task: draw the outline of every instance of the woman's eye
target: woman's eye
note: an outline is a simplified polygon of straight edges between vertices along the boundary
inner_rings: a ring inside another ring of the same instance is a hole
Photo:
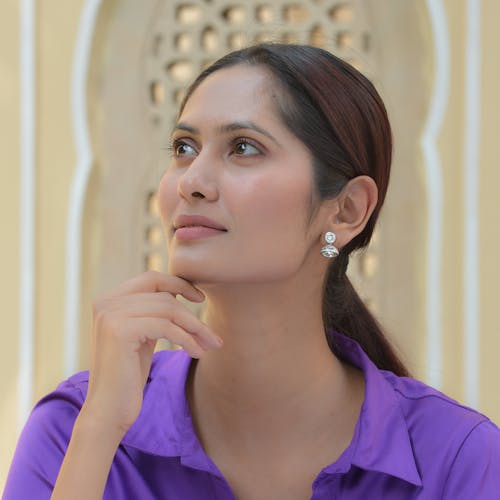
[[[234,153],[239,156],[246,156],[257,155],[261,153],[258,148],[247,142],[241,141],[237,143],[236,144],[234,148]]]
[[[193,147],[186,143],[176,143],[178,144],[174,144],[174,155],[179,157],[193,155],[197,154]]]

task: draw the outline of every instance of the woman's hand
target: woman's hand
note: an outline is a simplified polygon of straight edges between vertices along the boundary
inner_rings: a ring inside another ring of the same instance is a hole
[[[156,341],[163,338],[181,346],[191,357],[198,358],[208,349],[221,347],[222,341],[184,305],[176,299],[176,294],[194,302],[202,302],[205,296],[187,280],[157,272],[149,271],[127,281],[113,291],[94,300],[92,306],[91,351],[91,361],[88,393],[79,418],[123,435],[137,418],[141,408],[144,388],[150,369]]]
[[[186,280],[156,272],[149,271],[129,280],[113,291],[94,300],[92,310],[91,366],[87,396],[73,428],[71,439],[65,454],[51,498],[55,500],[76,499],[97,499],[102,498],[108,474],[119,443],[140,412],[144,388],[150,369],[155,345],[158,339],[163,338],[182,346],[191,357],[201,357],[207,349],[221,347],[222,341],[187,308],[175,298],[180,295],[193,302],[202,302],[205,296]]]

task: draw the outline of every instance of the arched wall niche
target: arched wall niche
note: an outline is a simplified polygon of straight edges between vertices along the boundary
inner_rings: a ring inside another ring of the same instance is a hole
[[[94,161],[86,195],[82,244],[80,346],[80,361],[83,367],[87,364],[90,301],[97,295],[113,288],[123,281],[147,269],[166,270],[164,239],[156,208],[155,190],[168,162],[167,152],[162,149],[166,145],[182,90],[202,67],[231,49],[258,40],[287,41],[320,45],[353,63],[375,82],[387,105],[395,136],[393,172],[388,197],[374,241],[368,250],[352,259],[349,272],[360,293],[388,328],[389,335],[401,348],[411,368],[418,365],[417,338],[424,331],[422,285],[419,271],[423,264],[425,232],[424,185],[420,164],[419,140],[429,101],[430,83],[424,80],[430,52],[425,7],[420,3],[395,0],[309,1],[264,0],[252,1],[195,0],[185,1],[163,0],[103,0],[95,28],[88,83],[89,123]]]

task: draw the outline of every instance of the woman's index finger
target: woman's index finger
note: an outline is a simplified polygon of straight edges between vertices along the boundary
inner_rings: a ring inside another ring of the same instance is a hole
[[[155,271],[147,271],[128,280],[117,287],[114,291],[113,295],[127,295],[136,293],[159,292],[167,292],[173,295],[181,295],[190,301],[199,302],[203,301],[205,297],[202,292],[197,289],[193,284],[182,278]]]

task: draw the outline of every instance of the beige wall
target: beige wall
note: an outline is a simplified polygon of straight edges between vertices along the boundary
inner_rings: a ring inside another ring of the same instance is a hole
[[[0,261],[2,281],[0,292],[1,315],[3,319],[2,338],[2,349],[0,349],[0,392],[2,399],[0,406],[0,447],[3,451],[0,455],[0,485],[2,485],[17,433],[16,411],[17,407],[17,374],[18,338],[19,324],[18,320],[19,272],[19,212],[18,208],[19,202],[19,88],[18,1],[10,0],[3,3],[0,9],[0,117],[0,156],[1,160],[0,173],[0,226],[2,230],[1,256]]]
[[[480,343],[481,365],[481,380],[485,381],[481,401],[481,408],[495,418],[498,424],[500,420],[500,397],[498,386],[500,375],[500,366],[498,360],[498,354],[500,350],[500,339],[498,321],[498,315],[500,307],[500,295],[497,290],[500,280],[500,223],[499,219],[500,211],[499,203],[500,167],[498,151],[500,124],[500,66],[496,49],[499,45],[500,34],[495,20],[500,19],[500,3],[493,0],[485,1],[485,10],[482,19],[482,31],[481,42],[483,47],[482,56],[481,88],[482,96],[481,106],[480,191],[480,219],[481,235],[480,248],[481,308],[481,334],[484,341]]]
[[[41,0],[37,2],[36,23],[36,72],[35,247],[35,279],[33,403],[57,384],[63,378],[63,345],[65,294],[66,227],[70,189],[77,159],[72,136],[70,89],[75,43],[84,0]],[[0,411],[0,486],[2,487],[18,433],[18,373],[20,314],[20,185],[25,179],[20,178],[20,122],[19,1],[3,0],[0,4],[0,147],[2,163],[0,167],[0,212],[3,241],[0,262],[2,266],[0,293],[3,322],[3,347],[0,351],[0,389],[2,396]],[[464,334],[463,329],[465,252],[464,247],[464,145],[467,139],[465,118],[466,32],[466,1],[444,0],[445,18],[448,25],[451,76],[448,101],[441,130],[437,139],[443,174],[443,243],[441,284],[443,349],[442,371],[443,391],[464,401]],[[485,0],[481,4],[480,138],[479,147],[480,167],[479,184],[480,390],[479,408],[500,423],[500,400],[497,387],[500,370],[496,357],[500,349],[496,315],[499,305],[497,286],[500,281],[500,227],[497,208],[500,179],[497,156],[500,121],[500,68],[497,51],[500,37],[496,22],[500,17],[500,2]],[[420,377],[426,378],[426,331],[410,345],[419,345],[416,351],[408,349],[405,354]],[[431,87],[435,74],[432,52],[427,55],[429,63],[426,79]],[[429,18],[424,16],[420,28],[426,37],[431,37]],[[424,294],[426,257],[421,259],[420,288]],[[420,306],[419,323],[425,325],[426,309]],[[426,211],[426,201],[422,199],[416,209]]]

